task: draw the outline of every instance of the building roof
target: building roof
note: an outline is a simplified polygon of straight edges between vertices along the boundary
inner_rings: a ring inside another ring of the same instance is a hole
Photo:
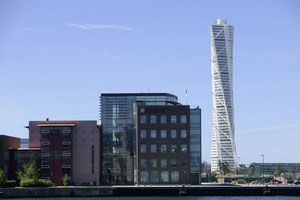
[[[101,96],[171,96],[177,98],[178,98],[177,96],[169,93],[101,93]]]
[[[76,122],[74,121],[42,121],[44,122],[40,122],[39,121],[38,126],[75,126],[76,124]]]

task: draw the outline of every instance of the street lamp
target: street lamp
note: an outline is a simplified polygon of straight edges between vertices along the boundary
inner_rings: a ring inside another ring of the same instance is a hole
[[[263,175],[263,181],[265,181],[264,176],[264,154],[261,154],[263,163],[262,171]]]

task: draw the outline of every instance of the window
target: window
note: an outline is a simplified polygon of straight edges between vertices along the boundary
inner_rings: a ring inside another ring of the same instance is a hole
[[[162,171],[161,174],[161,181],[164,182],[169,182],[169,172],[167,171]]]
[[[186,168],[187,166],[187,160],[181,160],[181,166],[182,168]]]
[[[156,138],[156,130],[151,130],[151,138]]]
[[[157,171],[151,171],[151,182],[154,183],[159,182],[159,176]]]
[[[161,124],[166,124],[167,119],[166,121],[166,115],[161,115]]]
[[[141,130],[140,134],[140,138],[146,138],[146,130]]]
[[[182,144],[181,147],[181,152],[187,152],[187,145],[186,144]]]
[[[177,151],[177,146],[175,145],[171,145],[171,152],[174,153]]]
[[[144,107],[143,109],[142,107],[140,110],[141,113],[144,113],[145,111]]]
[[[143,171],[142,170],[141,175],[140,181],[143,183],[145,183],[149,181],[149,175],[147,171]]]
[[[161,159],[160,165],[161,163],[161,168],[166,168],[167,166],[167,159]]]
[[[177,116],[175,115],[171,115],[171,123],[177,123]]]
[[[142,124],[146,124],[146,116],[145,115],[141,115],[140,118],[140,123]]]
[[[143,143],[140,147],[140,152],[142,153],[146,153],[147,152],[146,149],[146,145],[144,144]]]
[[[185,130],[181,130],[181,138],[186,138],[187,136],[187,131]]]
[[[161,146],[161,153],[166,153],[167,151],[167,146],[168,145],[164,144],[162,145]]]
[[[146,159],[141,159],[140,162],[140,167],[142,168],[146,168],[147,167],[147,163]]]
[[[157,164],[156,159],[151,159],[150,162],[150,167],[152,168],[156,168],[157,166]]]
[[[161,130],[161,138],[166,138],[167,134],[166,130]]]
[[[154,144],[152,145],[151,146],[151,153],[156,153],[156,145]]]
[[[179,182],[179,172],[177,171],[172,171],[171,174],[171,182]]]
[[[171,159],[171,163],[170,161],[171,167],[177,167],[177,160],[175,159]]]
[[[187,119],[186,115],[182,115],[181,118],[181,122],[182,124],[186,124],[187,123]]]
[[[171,130],[171,138],[177,138],[177,130]]]
[[[156,124],[157,122],[157,117],[155,115],[151,115],[150,120],[151,124]]]

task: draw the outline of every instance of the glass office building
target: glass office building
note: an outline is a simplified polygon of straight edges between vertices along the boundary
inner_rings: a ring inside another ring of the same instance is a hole
[[[201,182],[201,164],[202,162],[201,151],[201,109],[199,108],[193,108],[195,109],[190,109],[190,180],[191,184],[200,184]]]
[[[102,126],[101,154],[101,184],[106,185],[131,185],[135,184],[134,176],[135,160],[136,155],[135,150],[136,140],[135,142],[136,134],[136,105],[140,104],[143,105],[174,105],[178,104],[178,98],[174,95],[166,93],[133,93],[109,94],[101,94],[100,101],[100,118]]]

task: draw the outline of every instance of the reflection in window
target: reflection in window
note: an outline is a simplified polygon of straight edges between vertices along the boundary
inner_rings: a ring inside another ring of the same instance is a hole
[[[156,138],[156,130],[151,130],[151,138]]]
[[[147,171],[143,171],[142,170],[141,175],[140,181],[143,183],[145,183],[149,181],[149,175]]]
[[[156,145],[154,144],[152,145],[151,146],[151,153],[156,153]]]
[[[179,182],[179,172],[177,171],[172,171],[171,174],[171,182]]]
[[[171,165],[171,167],[177,167],[177,160],[175,159],[171,159],[170,163]]]
[[[157,117],[155,115],[151,115],[150,120],[151,124],[156,124],[157,120]]]
[[[167,146],[168,145],[164,144],[162,145],[161,146],[161,153],[166,153],[167,151]]]
[[[141,115],[140,118],[140,123],[142,124],[146,124],[146,116],[145,115]]]
[[[186,144],[182,144],[181,147],[181,152],[187,152],[187,145]]]
[[[151,182],[154,183],[159,182],[159,176],[157,171],[151,171]]]
[[[161,130],[161,138],[166,138],[167,134],[166,130]]]
[[[166,124],[167,120],[166,119],[166,115],[161,115],[161,124]]]
[[[172,146],[171,144],[171,152],[173,153],[177,152],[177,145],[173,144]]]
[[[140,162],[140,167],[142,168],[146,168],[147,166],[147,164],[146,159],[141,159]]]
[[[171,123],[177,123],[177,116],[175,115],[171,115]]]
[[[159,164],[161,164],[161,168],[166,168],[167,166],[167,159],[161,159],[161,163]]]
[[[186,138],[187,136],[187,131],[185,130],[181,130],[181,138]]]
[[[171,130],[171,138],[177,138],[177,130]]]
[[[181,123],[183,124],[187,123],[187,119],[186,115],[182,115],[181,118]]]
[[[150,167],[152,168],[156,168],[157,166],[157,164],[156,159],[151,159],[150,162]]]
[[[146,153],[146,145],[144,144],[143,143],[140,147],[141,154],[142,153]]]
[[[141,138],[146,138],[146,130],[141,130],[140,135]]]
[[[161,181],[164,182],[169,182],[169,172],[167,171],[162,171],[161,174]]]

